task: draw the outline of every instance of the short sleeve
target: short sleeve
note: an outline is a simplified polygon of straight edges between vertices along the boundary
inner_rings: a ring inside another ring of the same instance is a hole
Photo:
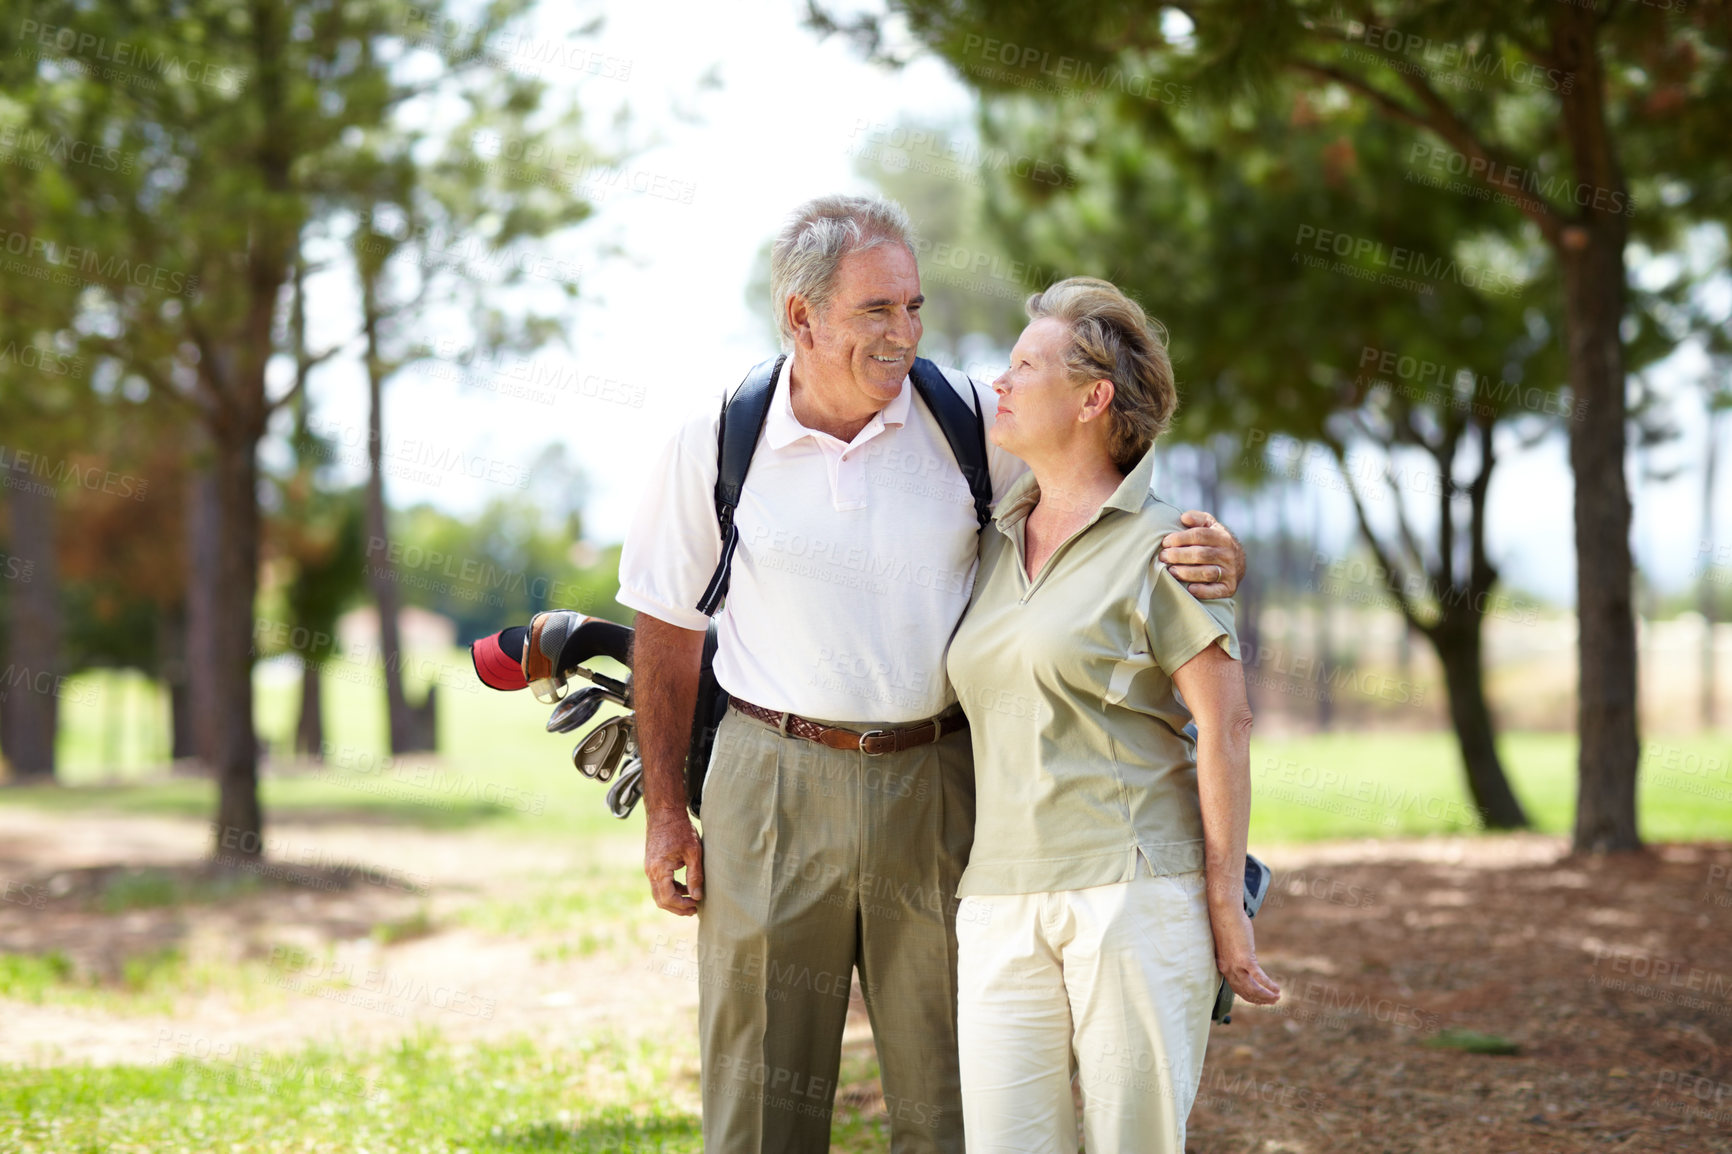
[[[1240,659],[1235,627],[1236,605],[1232,598],[1200,601],[1170,571],[1166,565],[1157,562],[1155,577],[1151,584],[1147,618],[1148,639],[1151,653],[1164,672],[1170,677],[1181,667],[1211,644],[1219,642],[1230,658]]]
[[[694,452],[693,443],[703,439],[704,426],[699,422],[683,428],[671,438],[649,470],[636,512],[621,549],[618,603],[687,630],[705,630],[710,620],[696,608],[720,558],[721,542],[713,500],[717,468],[713,452],[715,420],[709,423],[709,455]]]

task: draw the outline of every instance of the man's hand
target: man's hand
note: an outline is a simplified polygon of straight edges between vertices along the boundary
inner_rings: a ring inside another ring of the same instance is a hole
[[[705,630],[686,630],[641,612],[636,616],[632,651],[634,691],[643,775],[643,800],[646,817],[645,871],[658,907],[684,917],[695,913],[703,895],[702,847],[689,815],[684,769],[698,689]],[[681,868],[687,872],[684,885],[674,877]]]
[[[646,835],[645,872],[651,884],[655,902],[662,909],[681,916],[689,916],[696,913],[703,896],[703,858],[701,842],[689,818],[681,813],[662,818],[651,815]],[[681,869],[686,870],[686,882],[678,881],[675,875]]]
[[[1189,510],[1181,515],[1181,522],[1190,528],[1168,534],[1163,540],[1159,559],[1168,566],[1175,577],[1186,584],[1193,595],[1201,600],[1232,597],[1245,573],[1245,554],[1233,535],[1209,513]]]

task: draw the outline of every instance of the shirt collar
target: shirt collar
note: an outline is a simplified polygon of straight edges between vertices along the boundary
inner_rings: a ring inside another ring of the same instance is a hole
[[[1103,504],[1102,509],[1112,508],[1134,513],[1142,508],[1151,490],[1155,463],[1155,446],[1154,442]],[[1000,502],[994,519],[1000,529],[1008,532],[1011,525],[1027,516],[1039,499],[1040,493],[1034,474],[1030,470],[1015,481]]]
[[[765,427],[765,439],[770,449],[779,450],[804,437],[828,436],[801,423],[793,411],[791,399],[794,356],[790,355],[783,365]],[[905,425],[911,406],[911,383],[906,376],[897,395],[876,414],[855,439],[857,444],[887,427]]]

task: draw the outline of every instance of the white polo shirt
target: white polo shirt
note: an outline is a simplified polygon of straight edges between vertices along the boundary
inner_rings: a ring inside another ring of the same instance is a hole
[[[899,394],[848,443],[803,425],[793,414],[790,357],[782,370],[735,517],[740,534],[726,603],[717,615],[716,677],[724,690],[760,706],[834,722],[910,722],[938,714],[956,699],[943,667],[945,649],[969,598],[978,561],[978,527],[970,490],[937,423],[906,378]],[[644,478],[644,492],[621,554],[619,603],[682,628],[704,630],[709,620],[695,609],[719,561],[721,544],[714,503],[720,396],[711,407],[678,429]],[[987,448],[995,503],[1027,466],[989,442]],[[995,418],[996,394],[948,368],[943,375],[966,402],[973,392],[989,429]]]

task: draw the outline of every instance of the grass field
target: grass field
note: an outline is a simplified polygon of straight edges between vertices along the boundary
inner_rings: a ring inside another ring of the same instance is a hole
[[[424,1034],[388,1048],[358,1053],[319,1045],[289,1054],[234,1054],[147,1066],[8,1068],[0,1094],[0,1150],[65,1154],[182,1154],[327,1151],[366,1154],[519,1150],[696,1154],[703,1150],[696,1074],[664,1045],[602,1033],[563,1049],[538,1048],[525,1041],[467,1046]],[[878,1125],[870,1116],[846,1115],[833,1125],[831,1149],[854,1154],[887,1148]],[[876,1068],[842,1074],[875,1076]]]
[[[326,672],[326,764],[266,777],[262,789],[266,812],[355,810],[437,829],[483,824],[558,835],[619,826],[601,807],[601,788],[579,777],[568,760],[576,738],[544,733],[545,709],[526,693],[500,694],[478,686],[461,649],[446,656],[440,690],[439,759],[386,757],[378,671],[337,662]],[[1339,733],[1252,741],[1253,844],[1466,831],[1476,826],[1453,738],[1446,732]],[[166,741],[160,699],[135,675],[90,674],[73,681],[64,704],[61,779],[82,788],[0,790],[0,803],[202,816],[212,811],[213,786],[202,780],[164,780],[160,773]],[[1705,733],[1645,742],[1638,797],[1641,832],[1646,840],[1732,839],[1732,733]],[[1500,742],[1512,785],[1539,831],[1568,833],[1575,810],[1575,742],[1572,734],[1509,733]],[[261,672],[257,679],[259,729],[276,757],[286,759],[300,689],[292,671]]]
[[[357,1053],[316,1046],[291,1054],[238,1054],[206,1059],[182,1058],[156,1066],[66,1067],[10,1070],[0,1094],[0,1148],[67,1152],[148,1150],[156,1154],[215,1151],[702,1150],[694,1101],[673,1106],[682,1096],[667,1054],[654,1046],[594,1034],[572,1049],[548,1052],[525,1042],[459,1047],[425,1035],[376,1052]],[[587,1105],[574,1113],[573,1100]]]

